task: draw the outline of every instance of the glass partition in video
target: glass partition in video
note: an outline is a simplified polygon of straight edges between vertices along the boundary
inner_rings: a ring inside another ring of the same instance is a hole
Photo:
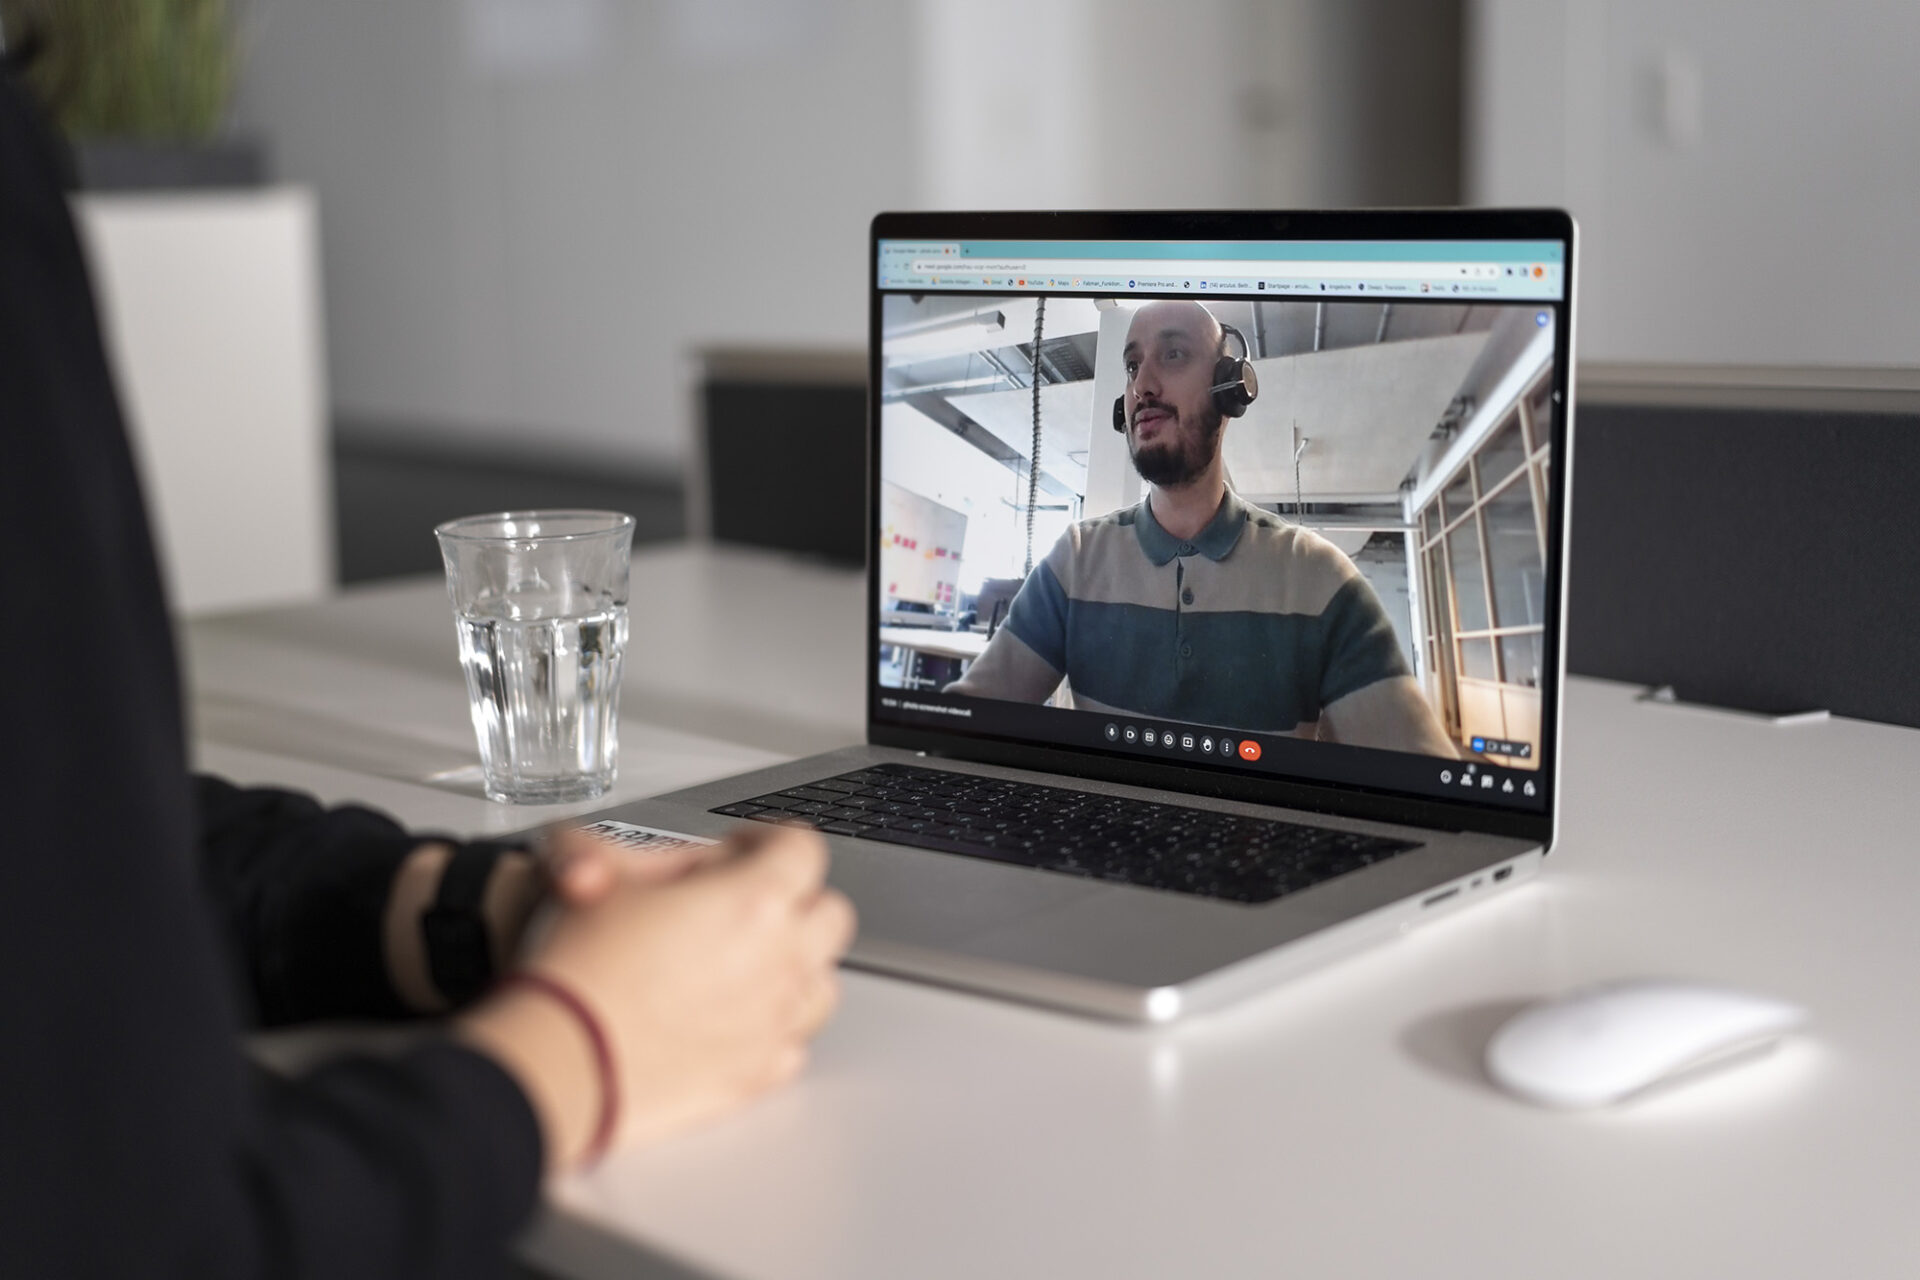
[[[885,687],[1162,719],[1531,769],[1539,760],[1555,308],[1549,304],[887,294],[881,317],[880,682]]]

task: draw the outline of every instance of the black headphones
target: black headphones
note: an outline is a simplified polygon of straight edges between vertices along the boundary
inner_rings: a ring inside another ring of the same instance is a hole
[[[1225,417],[1234,418],[1242,416],[1258,395],[1257,376],[1250,358],[1250,347],[1243,333],[1231,324],[1220,322],[1222,333],[1222,353],[1214,367],[1210,390],[1215,408]],[[1124,433],[1126,429],[1125,394],[1116,398],[1113,410],[1113,426],[1116,431]],[[1225,338],[1230,333],[1240,344],[1241,355],[1237,357],[1224,354]]]

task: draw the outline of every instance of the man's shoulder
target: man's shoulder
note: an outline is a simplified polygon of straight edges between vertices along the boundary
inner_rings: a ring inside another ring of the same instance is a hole
[[[1130,536],[1139,516],[1139,503],[1075,522],[1073,528],[1081,533],[1082,537],[1108,536],[1125,530]]]
[[[1138,593],[1137,579],[1152,567],[1140,548],[1137,529],[1138,509],[1137,505],[1074,522],[1065,530],[1046,559],[1046,566],[1069,596],[1079,598],[1091,595],[1102,597],[1120,593],[1119,598]]]
[[[1244,551],[1248,560],[1266,562],[1283,558],[1292,562],[1292,567],[1327,573],[1343,580],[1358,572],[1348,555],[1319,533],[1266,512],[1257,512],[1249,517],[1240,545],[1235,550],[1235,556]]]
[[[1077,521],[1068,526],[1056,544],[1057,549],[1077,556],[1091,553],[1123,539],[1129,542],[1138,542],[1134,529],[1139,510],[1135,505]]]

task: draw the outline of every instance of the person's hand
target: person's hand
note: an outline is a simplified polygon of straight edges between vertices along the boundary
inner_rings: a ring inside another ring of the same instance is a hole
[[[496,974],[505,972],[526,943],[541,932],[546,906],[585,906],[599,900],[621,880],[653,884],[676,877],[714,855],[712,846],[632,853],[573,829],[560,829],[545,842],[542,857],[512,849],[501,856],[488,879],[480,909]],[[446,1012],[450,1004],[431,976],[421,918],[435,898],[454,850],[445,843],[427,842],[411,851],[394,877],[383,919],[383,950],[389,979],[404,1005],[417,1013]]]
[[[842,895],[824,887],[826,852],[817,835],[791,829],[756,826],[712,848],[604,860],[570,840],[556,849],[555,879],[566,905],[548,936],[524,959],[525,968],[565,986],[587,1005],[608,1038],[621,1102],[615,1145],[659,1140],[721,1115],[802,1070],[809,1041],[838,1003],[835,964],[853,937],[854,913]],[[591,1138],[603,1102],[590,1041],[579,1021],[563,1004],[541,991],[510,987],[460,1019],[460,1034],[502,1062],[522,1083],[541,1118],[551,1159],[559,1166],[575,1161]]]
[[[546,841],[543,862],[552,893],[563,904],[577,907],[595,904],[622,882],[658,884],[678,877],[702,863],[726,856],[730,847],[725,844],[632,852],[573,828],[562,828],[551,833]]]

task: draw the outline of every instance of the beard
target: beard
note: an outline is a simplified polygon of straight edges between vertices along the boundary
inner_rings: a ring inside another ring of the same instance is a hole
[[[1186,418],[1176,415],[1174,431],[1162,433],[1161,438],[1143,448],[1130,431],[1128,438],[1131,460],[1137,472],[1144,481],[1157,487],[1178,487],[1196,480],[1213,461],[1225,417],[1210,403],[1192,424],[1197,430],[1189,431]]]

